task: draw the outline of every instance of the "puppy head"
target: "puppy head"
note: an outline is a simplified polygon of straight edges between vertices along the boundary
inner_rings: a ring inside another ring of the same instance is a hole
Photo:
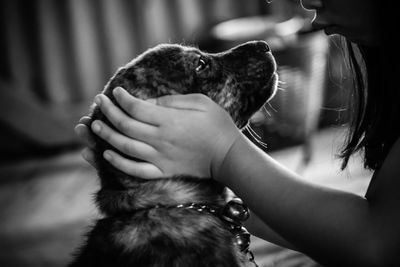
[[[221,53],[215,54],[209,54],[192,47],[188,47],[174,44],[162,44],[148,50],[117,71],[107,84],[103,92],[116,104],[112,91],[115,87],[121,86],[126,89],[130,94],[143,99],[175,94],[203,93],[227,110],[239,128],[245,126],[250,116],[275,94],[277,81],[276,66],[274,59],[266,43],[262,41],[255,41],[246,43]],[[108,174],[104,174],[109,179],[110,171],[116,176],[125,176],[102,159],[102,154],[105,149],[110,149],[110,145],[97,137],[96,142],[96,157],[101,179],[103,171],[107,170]],[[100,119],[112,127],[100,110],[95,108],[92,115],[92,120]]]

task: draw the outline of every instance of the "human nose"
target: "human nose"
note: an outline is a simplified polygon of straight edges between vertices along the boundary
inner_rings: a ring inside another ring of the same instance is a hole
[[[322,0],[301,0],[301,4],[303,7],[304,8],[308,10],[312,10],[321,9],[323,6]]]

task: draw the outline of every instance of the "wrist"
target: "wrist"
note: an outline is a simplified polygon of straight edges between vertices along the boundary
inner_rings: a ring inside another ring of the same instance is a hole
[[[244,138],[246,138],[241,132],[237,131],[237,133],[232,140],[232,141],[221,158],[216,163],[212,162],[211,167],[211,174],[213,178],[213,179],[226,185],[228,182],[229,184],[229,178],[232,176],[229,174],[229,170],[232,164],[236,164],[233,162],[238,156],[234,154],[239,150],[235,148],[239,147],[245,141]]]

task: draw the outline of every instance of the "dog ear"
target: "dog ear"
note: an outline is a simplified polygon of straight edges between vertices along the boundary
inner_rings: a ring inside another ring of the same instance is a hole
[[[114,149],[110,144],[93,133],[95,143],[94,152],[95,160],[99,177],[103,185],[106,183],[108,185],[112,184],[112,187],[127,187],[131,186],[126,182],[133,182],[132,178],[118,170],[109,163],[102,157],[105,150]],[[117,87],[122,87],[132,94],[134,92],[137,80],[133,66],[118,69],[117,71],[104,87],[102,93],[108,97],[114,104],[118,106],[118,104],[115,99],[112,92]],[[117,130],[103,114],[98,106],[95,105],[92,107],[91,118],[89,125],[95,120],[100,120],[113,129]]]
[[[108,97],[116,104],[115,100],[113,96],[112,91],[117,87],[121,87],[128,91],[130,94],[134,94],[135,88],[137,87],[138,81],[138,77],[136,71],[137,68],[134,66],[129,66],[131,67],[127,67],[119,68],[117,71],[105,86],[103,91],[102,93],[106,95]]]

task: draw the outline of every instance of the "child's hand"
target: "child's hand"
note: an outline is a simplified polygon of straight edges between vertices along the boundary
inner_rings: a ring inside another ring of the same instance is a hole
[[[98,95],[95,101],[107,118],[121,133],[116,132],[100,121],[95,121],[92,125],[92,131],[115,147],[117,152],[113,151],[105,151],[104,157],[115,167],[130,175],[146,178],[157,178],[167,176],[185,174],[201,177],[208,177],[217,172],[231,146],[241,133],[234,124],[228,113],[206,96],[199,94],[167,96],[146,101],[135,98],[121,88],[117,88],[114,92],[114,96],[124,111],[115,106],[105,95]],[[138,162],[122,157],[118,151],[130,156],[144,160],[146,162]]]

